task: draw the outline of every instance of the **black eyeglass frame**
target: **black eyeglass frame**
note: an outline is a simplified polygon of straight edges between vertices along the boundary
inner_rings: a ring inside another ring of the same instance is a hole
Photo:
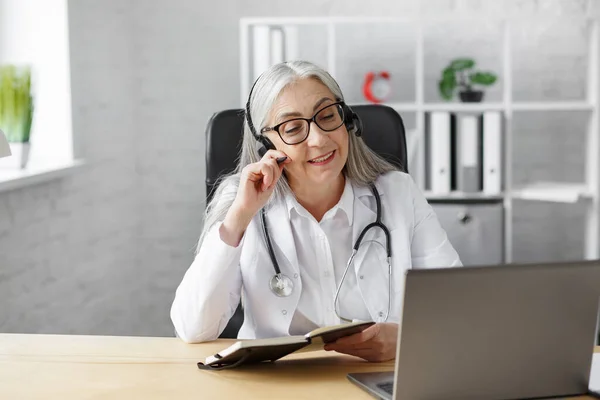
[[[270,131],[276,131],[283,142],[289,145],[296,145],[301,143],[305,141],[308,137],[310,133],[310,126],[312,121],[322,130],[326,132],[330,132],[334,131],[342,126],[346,122],[347,114],[347,107],[344,101],[339,101],[328,105],[316,111],[314,115],[310,118],[305,118],[299,117],[287,120],[280,123],[274,126],[270,127],[265,127],[260,130],[261,134]],[[288,143],[283,137],[279,131],[280,127],[285,124],[294,121],[298,121],[300,120],[308,122],[308,128],[306,136],[302,140],[298,142],[292,143]],[[316,119],[317,115],[324,110],[333,106],[340,106],[338,110],[341,110],[341,123],[336,127],[332,129],[325,129],[320,126]]]

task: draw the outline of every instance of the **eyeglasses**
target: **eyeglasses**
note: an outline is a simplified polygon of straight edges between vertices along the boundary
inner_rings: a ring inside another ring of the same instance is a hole
[[[343,125],[345,119],[344,112],[344,102],[337,102],[318,110],[312,118],[296,118],[285,121],[272,127],[266,127],[261,129],[261,133],[269,131],[276,131],[283,142],[289,145],[293,145],[298,144],[306,140],[309,134],[310,128],[310,123],[313,122],[322,130],[326,132],[334,131]]]

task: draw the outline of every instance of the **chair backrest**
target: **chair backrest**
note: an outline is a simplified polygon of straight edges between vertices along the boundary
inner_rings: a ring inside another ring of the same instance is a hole
[[[208,123],[206,131],[206,186],[207,204],[211,197],[218,180],[222,175],[232,172],[237,164],[241,147],[244,118],[243,109],[232,109],[218,112],[213,115]],[[369,147],[378,154],[407,173],[407,156],[405,130],[402,118],[393,108],[381,105],[358,105],[350,107],[360,117],[363,124],[362,138]]]

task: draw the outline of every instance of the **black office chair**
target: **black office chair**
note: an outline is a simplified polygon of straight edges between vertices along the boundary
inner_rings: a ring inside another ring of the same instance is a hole
[[[207,203],[211,199],[218,180],[223,175],[231,172],[235,169],[240,154],[244,119],[243,109],[233,109],[215,113],[208,122],[206,133],[206,185]],[[392,108],[380,105],[359,105],[350,107],[361,118],[363,125],[362,138],[371,149],[407,173],[407,156],[405,130],[402,119],[398,113]],[[220,337],[225,338],[236,338],[243,321],[243,312],[239,305]]]

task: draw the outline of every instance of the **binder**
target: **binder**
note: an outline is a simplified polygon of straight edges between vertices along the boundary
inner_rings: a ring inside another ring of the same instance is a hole
[[[446,194],[450,193],[451,188],[450,184],[451,158],[450,150],[451,146],[451,116],[449,112],[435,111],[428,114],[426,121],[426,164],[428,172],[426,178],[426,185],[433,194]]]
[[[252,75],[254,81],[264,71],[273,65],[283,62],[289,57],[288,50],[290,46],[290,40],[294,39],[285,27],[279,26],[257,25],[252,28]]]
[[[258,78],[260,74],[271,66],[271,31],[269,25],[258,25],[253,27],[252,32],[252,59],[253,63],[252,74],[252,81]]]
[[[456,133],[457,141],[456,145],[457,153],[457,160],[455,167],[457,190],[466,193],[479,192],[483,189],[482,178],[482,160],[481,141],[480,116],[475,114],[461,114],[457,116]]]
[[[500,194],[502,190],[502,117],[500,111],[486,111],[483,115],[483,192],[487,194]]]
[[[285,48],[285,33],[283,27],[272,27],[270,34],[270,42],[271,52],[270,56],[271,60],[271,65],[273,65],[286,61]]]

